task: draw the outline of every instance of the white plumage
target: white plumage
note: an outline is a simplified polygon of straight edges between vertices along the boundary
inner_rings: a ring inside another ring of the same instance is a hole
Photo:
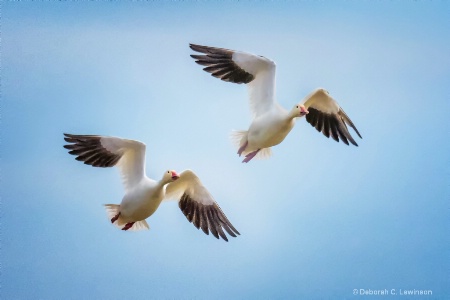
[[[315,90],[289,111],[280,106],[276,100],[275,93],[275,80],[276,66],[274,62],[264,57],[239,51],[189,44],[192,50],[202,53],[204,55],[191,55],[199,65],[205,66],[204,70],[216,77],[228,82],[248,84],[249,93],[249,103],[253,118],[252,122],[247,131],[235,131],[231,136],[238,147],[238,154],[246,156],[243,162],[247,162],[254,158],[267,158],[271,153],[270,148],[282,142],[294,126],[296,118],[306,116],[306,120],[320,132],[326,136],[331,137],[337,141],[341,140],[347,145],[351,143],[356,146],[358,145],[348,131],[347,125],[353,128],[360,138],[362,138],[355,126],[335,100],[331,97],[327,91],[321,88]]]
[[[94,167],[110,167],[117,166],[121,173],[125,189],[125,193],[120,204],[106,204],[105,208],[112,223],[117,227],[123,230],[135,230],[150,229],[145,219],[155,212],[163,200],[177,199],[181,210],[188,220],[194,224],[198,229],[202,229],[207,234],[212,233],[216,238],[220,237],[228,242],[224,230],[230,235],[234,237],[239,233],[229,221],[211,195],[193,171],[189,170],[184,171],[179,174],[172,170],[167,170],[159,181],[148,178],[145,173],[145,144],[137,141],[113,137],[94,135],[79,135],[65,134],[65,141],[69,143],[63,147],[70,150],[68,154],[77,155],[76,159]]]

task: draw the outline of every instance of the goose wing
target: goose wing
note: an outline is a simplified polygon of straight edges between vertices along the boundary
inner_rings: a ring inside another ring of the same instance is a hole
[[[275,76],[276,66],[274,62],[264,57],[244,52],[220,48],[210,47],[193,44],[190,44],[190,48],[195,51],[203,54],[190,56],[195,59],[197,64],[204,66],[203,70],[224,81],[242,84],[247,84],[249,91],[249,95],[250,109],[254,118],[264,113],[270,109],[275,101]]]
[[[145,165],[145,144],[138,141],[106,136],[94,135],[84,135],[64,134],[66,142],[69,143],[63,147],[69,150],[69,154],[75,155],[77,161],[82,161],[86,164],[96,167],[110,167],[117,166],[120,170],[125,188],[128,190],[140,181],[145,175],[144,167]]]
[[[327,137],[331,137],[337,141],[342,140],[345,144],[349,145],[349,142],[358,147],[358,145],[349,132],[347,125],[351,127],[357,134],[361,138],[362,138],[356,127],[347,115],[335,100],[330,96],[326,90],[322,89],[317,89],[305,98],[303,104],[309,112],[306,116],[307,121],[320,132],[321,132]]]
[[[179,179],[167,185],[165,200],[174,199],[178,199],[178,203],[181,210],[189,222],[193,223],[197,229],[202,229],[205,234],[209,235],[210,231],[218,240],[220,236],[223,240],[228,241],[228,239],[224,232],[224,229],[230,236],[235,237],[240,234],[231,223],[221,209],[214,199],[193,171],[189,170],[185,170],[180,175]]]

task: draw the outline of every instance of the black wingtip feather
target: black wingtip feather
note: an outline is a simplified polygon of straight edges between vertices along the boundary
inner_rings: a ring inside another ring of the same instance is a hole
[[[328,139],[330,136],[336,141],[342,140],[346,145],[349,145],[349,141],[353,145],[358,147],[358,145],[349,132],[347,126],[347,124],[353,128],[357,134],[361,137],[359,133],[356,128],[346,114],[341,110],[336,114],[327,114],[320,111],[312,107],[308,107],[309,113],[306,117],[307,122],[311,124],[317,131],[322,132]]]
[[[95,167],[112,167],[118,162],[121,157],[121,155],[116,154],[109,151],[102,146],[101,141],[101,137],[93,135],[76,135],[64,133],[64,139],[68,144],[63,146],[65,149],[70,150],[68,153],[75,156],[76,160],[85,162],[83,163]]]
[[[209,235],[209,232],[218,239],[222,239],[228,242],[228,238],[224,231],[225,230],[230,236],[235,237],[240,234],[227,219],[216,202],[211,205],[205,205],[195,201],[187,194],[184,192],[179,201],[179,207],[190,223],[191,222],[197,229],[201,229],[205,234]]]
[[[239,67],[233,60],[233,50],[196,45],[197,44],[189,44],[192,50],[205,54],[206,55],[197,55],[191,54],[190,56],[197,61],[195,61],[198,65],[207,66],[203,70],[212,74],[212,76],[223,80],[224,81],[240,84],[244,83],[246,84],[254,80],[254,75]]]

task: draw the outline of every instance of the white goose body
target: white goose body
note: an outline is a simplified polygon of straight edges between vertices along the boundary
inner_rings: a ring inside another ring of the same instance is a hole
[[[120,205],[120,209],[121,215],[120,214],[121,223],[128,223],[137,220],[143,220],[151,216],[158,208],[165,196],[165,188],[162,183],[145,177],[135,188],[127,192],[124,196]]]
[[[331,97],[327,91],[321,88],[315,90],[289,111],[280,106],[275,99],[275,76],[276,66],[274,62],[264,57],[234,50],[190,44],[192,50],[202,53],[204,55],[191,55],[199,65],[205,66],[204,70],[213,76],[228,82],[247,84],[249,89],[249,98],[250,108],[253,114],[253,119],[248,131],[236,131],[232,133],[232,137],[239,149],[238,156],[245,155],[243,162],[248,163],[253,157],[264,158],[271,156],[270,147],[280,144],[294,127],[296,118],[306,116],[306,120],[320,132],[337,141],[341,140],[349,146],[349,142],[356,146],[357,144],[349,133],[347,125],[353,128],[360,138],[362,138],[355,126],[335,100]]]
[[[243,153],[245,154],[261,149],[268,148],[280,144],[294,127],[295,123],[295,119],[289,117],[289,113],[285,109],[278,105],[274,105],[268,112],[254,119],[251,124],[247,132],[247,137],[248,145]]]
[[[120,169],[125,189],[125,193],[120,204],[105,204],[106,209],[112,224],[123,230],[135,230],[150,229],[145,219],[155,213],[163,200],[177,199],[179,207],[188,220],[193,223],[197,229],[201,229],[208,236],[210,231],[217,239],[221,238],[228,242],[225,232],[234,237],[240,234],[232,225],[208,191],[193,171],[185,170],[178,175],[175,171],[169,170],[164,173],[161,180],[157,181],[147,177],[144,170],[145,164],[145,144],[137,141],[113,137],[94,135],[81,135],[65,134],[65,141],[69,143],[63,147],[70,150],[69,154],[76,155],[76,159],[94,167],[111,167],[116,166]]]

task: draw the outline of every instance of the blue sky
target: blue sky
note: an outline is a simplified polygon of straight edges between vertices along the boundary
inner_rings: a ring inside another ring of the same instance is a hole
[[[450,76],[449,3],[444,1],[284,2],[229,1],[217,2],[166,2],[2,3],[1,136],[1,299],[295,299],[354,298],[353,289],[432,289],[434,299],[450,298],[449,146]],[[243,50],[268,57],[277,63],[277,99],[287,109],[315,88],[324,87],[336,98],[364,137],[355,148],[326,139],[302,119],[284,142],[274,148],[272,159],[242,164],[228,138],[231,129],[246,129],[250,121],[246,87],[219,81],[206,73],[190,58],[189,43]],[[79,163],[63,149],[63,133],[112,135],[140,140],[147,144],[147,174],[156,179],[167,169],[194,169],[242,236],[225,243],[203,233],[187,222],[175,202],[165,203],[147,220],[152,230],[136,233],[118,231],[108,222],[102,203],[120,203],[123,191],[117,170],[92,168]]]

